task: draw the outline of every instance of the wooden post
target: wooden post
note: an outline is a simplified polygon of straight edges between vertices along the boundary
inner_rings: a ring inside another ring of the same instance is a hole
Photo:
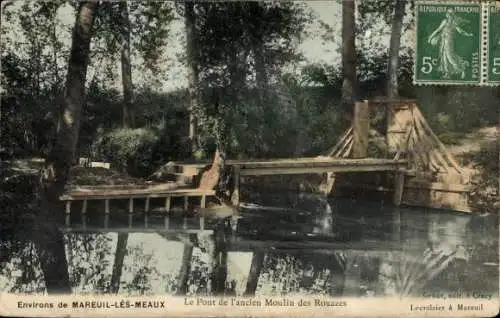
[[[104,228],[108,228],[109,222],[109,214],[105,214],[104,223]]]
[[[169,225],[170,217],[169,215],[171,207],[171,197],[169,196],[168,195],[165,199],[165,207],[166,215],[164,219],[164,225],[165,229],[169,229]]]
[[[184,196],[184,210],[186,211],[188,210],[189,202],[189,198],[188,196]]]
[[[238,207],[240,202],[240,167],[236,165],[235,167],[234,165],[234,188],[233,192],[231,196],[231,201],[233,205],[233,206]]]
[[[367,157],[368,142],[370,126],[370,113],[369,104],[367,100],[362,102],[356,102],[355,104],[353,124],[353,139],[352,158],[363,158]]]
[[[144,228],[146,228],[147,230],[148,226],[148,215],[145,215],[144,218]]]
[[[205,227],[205,221],[204,216],[200,215],[199,219],[200,225],[200,229],[203,231]],[[205,208],[206,206],[206,196],[204,195],[202,195],[200,203],[200,208]]]
[[[129,213],[133,213],[134,207],[134,201],[133,197],[130,197],[129,200]]]
[[[404,172],[401,171],[397,171],[395,175],[394,189],[393,202],[394,206],[398,206],[401,204],[404,186],[404,176],[405,178]]]
[[[105,213],[107,216],[110,212],[109,199],[105,199]]]
[[[128,216],[128,224],[129,228],[132,228],[133,222],[133,215],[130,213]]]
[[[168,195],[165,199],[165,210],[167,214],[170,212],[171,204],[171,197],[169,196]]]
[[[66,227],[69,227],[70,223],[70,219],[71,205],[71,201],[66,201],[66,206],[65,204],[66,209],[66,213],[65,222]]]
[[[87,210],[87,199],[84,199],[82,203],[82,214],[85,214]]]
[[[148,197],[146,197],[145,202],[145,211],[146,213],[149,212],[150,200],[150,198]]]

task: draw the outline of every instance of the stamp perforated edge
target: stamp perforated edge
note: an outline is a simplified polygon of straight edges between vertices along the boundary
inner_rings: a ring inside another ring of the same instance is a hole
[[[485,62],[485,66],[483,86],[489,86],[493,87],[496,86],[500,86],[500,81],[489,80],[489,52],[488,48],[489,44],[489,25],[490,13],[491,7],[495,7],[500,9],[500,1],[494,1],[488,2],[484,4],[484,9],[485,23],[487,23],[485,27],[485,50],[486,54],[485,57],[486,61]]]
[[[475,4],[480,6],[480,15],[481,13],[480,22],[482,19],[482,6],[486,1],[474,0],[456,0],[452,1],[444,0],[415,0],[414,10],[415,20],[415,47],[413,61],[414,62],[413,69],[413,85],[419,86],[434,85],[442,85],[465,86],[485,86],[481,78],[482,74],[481,73],[479,77],[479,81],[458,82],[456,81],[451,82],[445,81],[433,81],[417,80],[417,58],[418,38],[417,34],[418,20],[418,5],[424,4],[447,5],[454,5]],[[480,65],[483,65],[481,60],[483,57],[480,52]],[[482,22],[480,27],[482,30]],[[486,3],[490,3],[487,0]],[[480,47],[482,46],[480,41]],[[480,50],[481,53],[481,47]]]
[[[489,12],[490,2],[485,2],[481,4],[481,46],[480,50],[481,62],[481,86],[488,82],[489,54],[488,56],[489,27]]]

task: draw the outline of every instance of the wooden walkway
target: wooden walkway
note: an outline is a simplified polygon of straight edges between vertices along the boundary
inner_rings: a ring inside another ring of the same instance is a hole
[[[192,189],[184,188],[171,189],[154,186],[143,188],[115,188],[108,186],[103,187],[84,187],[71,190],[68,194],[61,196],[60,200],[65,201],[66,206],[65,210],[66,214],[66,226],[69,227],[72,202],[77,201],[82,201],[81,213],[84,217],[87,212],[87,205],[89,200],[99,201],[103,201],[104,208],[105,220],[109,219],[110,209],[110,200],[128,200],[128,210],[130,218],[134,212],[135,207],[134,200],[139,199],[144,199],[144,205],[143,212],[148,213],[151,209],[150,204],[150,200],[154,198],[164,198],[163,212],[168,216],[171,211],[173,198],[183,197],[183,208],[185,212],[189,207],[189,198],[195,197],[200,199],[199,207],[206,208],[206,197],[215,195],[215,190]],[[204,217],[200,217],[200,230],[204,231]],[[166,221],[166,228],[168,231],[168,218]]]
[[[398,160],[390,159],[368,158],[357,159],[343,158],[338,158],[323,156],[318,157],[304,158],[269,159],[265,160],[230,160],[226,161],[227,165],[232,166],[238,169],[241,176],[275,175],[294,174],[324,173],[328,172],[358,172],[381,171],[400,171],[406,169],[407,161],[399,159]],[[187,174],[191,173],[196,174],[204,167],[211,162],[190,163],[180,162],[175,162],[175,165],[179,167]]]

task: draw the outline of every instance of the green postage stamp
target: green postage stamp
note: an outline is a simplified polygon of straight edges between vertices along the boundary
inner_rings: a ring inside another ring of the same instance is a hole
[[[421,1],[416,3],[416,15],[417,31],[416,35],[415,67],[414,74],[416,83],[421,84],[479,84],[481,80],[481,39],[482,35],[481,20],[481,7],[480,3],[462,2],[427,2]]]
[[[488,8],[488,18],[489,22],[488,31],[488,58],[487,79],[487,83],[499,85],[500,83],[500,5],[497,3],[496,5],[490,4]]]
[[[491,1],[423,1],[416,1],[416,41],[414,71],[414,84],[461,85],[500,85],[500,7],[499,2]]]

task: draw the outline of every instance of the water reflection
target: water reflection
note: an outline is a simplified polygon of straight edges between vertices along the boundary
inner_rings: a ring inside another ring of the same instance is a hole
[[[273,194],[271,198],[262,197],[251,204],[243,204],[236,234],[227,247],[227,267],[222,277],[224,281],[223,291],[228,295],[271,295],[316,294],[364,297],[395,295],[402,296],[420,296],[434,292],[479,291],[498,298],[498,217],[491,215],[475,215],[444,211],[410,208],[396,208],[377,203],[357,202],[352,200],[326,199],[320,196],[287,194],[281,197]],[[107,217],[100,211],[89,211],[86,216],[74,215],[69,222],[74,230],[64,234],[71,286],[74,293],[171,294],[209,295],[213,293],[215,257],[212,236],[217,223],[213,220],[206,220],[206,231],[199,231],[200,219],[150,214],[133,213],[113,214]],[[3,242],[1,246],[0,291],[38,293],[45,291],[45,286],[33,242]],[[185,229],[192,230],[191,235],[185,234]]]

